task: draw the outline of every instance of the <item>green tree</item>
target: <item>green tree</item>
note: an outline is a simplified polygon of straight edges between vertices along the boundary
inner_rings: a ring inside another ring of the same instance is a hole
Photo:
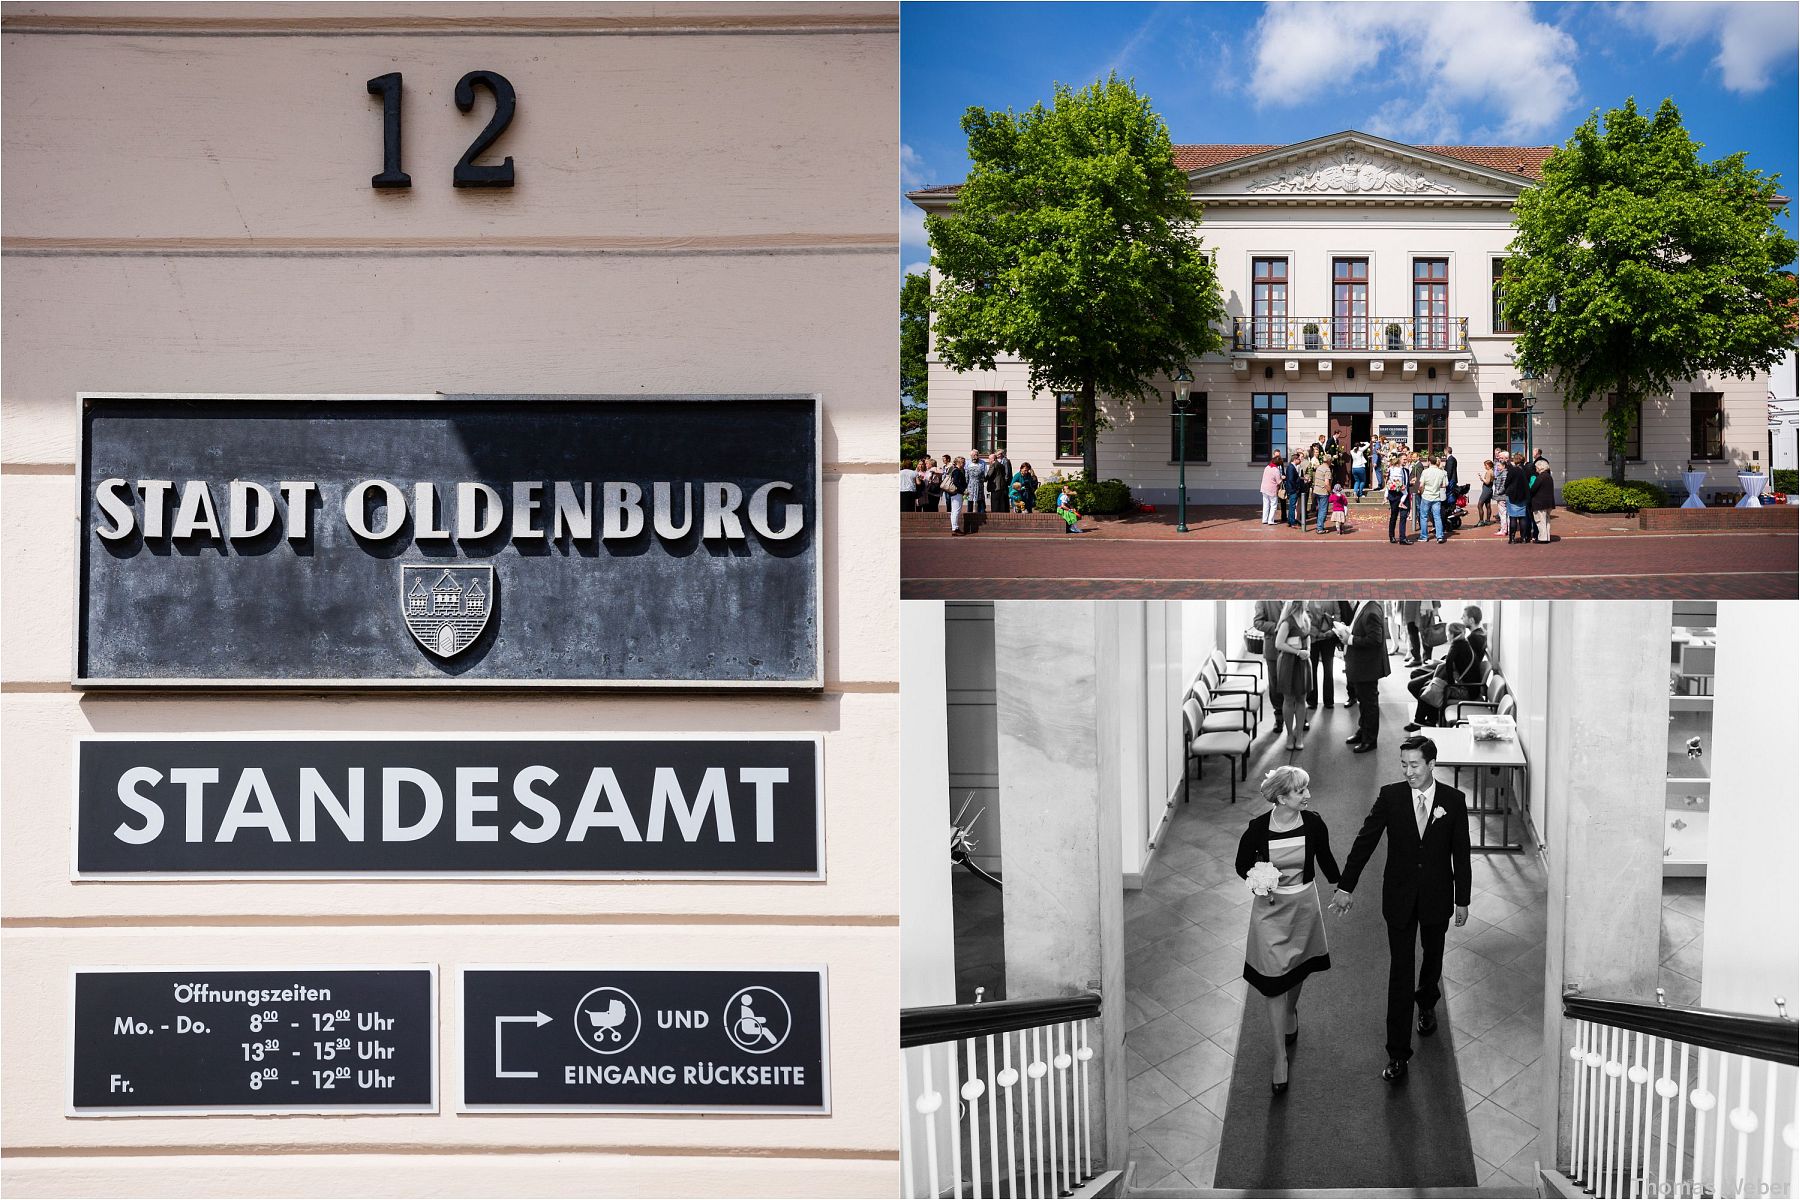
[[[1515,362],[1559,386],[1565,404],[1581,408],[1596,397],[1618,396],[1605,414],[1614,483],[1623,483],[1626,440],[1644,398],[1671,393],[1676,382],[1705,373],[1750,374],[1772,366],[1794,342],[1795,277],[1784,272],[1797,250],[1778,223],[1777,178],[1747,166],[1742,152],[1711,162],[1702,161],[1673,101],[1665,99],[1653,118],[1646,118],[1629,98],[1623,108],[1589,116],[1567,143],[1545,161],[1542,183],[1524,192],[1514,208],[1517,228],[1503,280],[1505,315],[1516,331]]]
[[[900,336],[901,458],[903,462],[914,462],[925,455],[928,394],[927,352],[928,348],[930,285],[928,276],[915,273],[906,275],[902,282],[900,304]]]
[[[1096,479],[1097,395],[1121,404],[1159,394],[1159,382],[1192,359],[1222,347],[1224,308],[1210,259],[1201,248],[1197,227],[1201,215],[1176,164],[1165,124],[1130,84],[1111,76],[1079,91],[1057,84],[1051,108],[1040,103],[1023,113],[970,108],[961,119],[973,168],[949,212],[928,214],[925,223],[941,285],[932,294],[939,357],[958,370],[993,369],[996,355],[1013,355],[1028,363],[1033,391],[1074,392],[1080,401],[1084,472]]]

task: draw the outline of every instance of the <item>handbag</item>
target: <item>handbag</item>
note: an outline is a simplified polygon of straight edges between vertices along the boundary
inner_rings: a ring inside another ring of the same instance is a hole
[[[1434,675],[1420,694],[1420,699],[1426,706],[1442,710],[1448,697],[1449,684],[1445,674],[1439,673]]]
[[[1285,484],[1278,485],[1276,496],[1278,500],[1285,501],[1288,497],[1288,493]]]
[[[1447,640],[1447,632],[1446,627],[1441,621],[1428,626],[1422,631],[1421,639],[1426,646],[1435,647],[1444,645]]]

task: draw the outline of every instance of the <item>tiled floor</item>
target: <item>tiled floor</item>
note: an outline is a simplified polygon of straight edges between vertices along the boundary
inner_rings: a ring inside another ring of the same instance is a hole
[[[1659,957],[1658,986],[1664,990],[1664,1001],[1670,1005],[1694,1005],[1699,1004],[1705,906],[1705,879],[1701,877],[1677,877],[1664,879]]]
[[[1212,1187],[1246,986],[1241,978],[1249,896],[1232,865],[1244,821],[1263,808],[1240,781],[1238,806],[1222,804],[1227,786],[1222,763],[1211,760],[1188,805],[1179,805],[1142,890],[1129,895],[1126,902],[1127,1061],[1131,1157],[1138,1162],[1136,1187]],[[1479,1183],[1530,1186],[1533,1173],[1542,1033],[1545,908],[1543,873],[1535,855],[1473,855],[1474,896],[1467,926],[1449,929],[1444,970],[1445,1009],[1453,1027]],[[1317,712],[1302,763],[1317,774],[1319,762],[1352,757],[1341,738],[1351,727],[1354,709]],[[1288,759],[1266,714],[1252,754],[1249,779]],[[1383,735],[1390,743],[1408,718],[1397,682],[1384,686]]]

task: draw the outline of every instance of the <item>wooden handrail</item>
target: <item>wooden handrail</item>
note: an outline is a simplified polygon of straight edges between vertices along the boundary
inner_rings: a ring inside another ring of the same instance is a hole
[[[1800,1028],[1793,1020],[1690,1007],[1671,1007],[1639,1001],[1585,996],[1572,991],[1562,996],[1563,1017],[1586,1020],[1652,1036],[1667,1038],[1692,1045],[1794,1066],[1800,1065]]]
[[[1101,1013],[1101,997],[1098,993],[1088,992],[1067,997],[998,1001],[988,1003],[918,1007],[901,1010],[901,1049],[1096,1017]]]

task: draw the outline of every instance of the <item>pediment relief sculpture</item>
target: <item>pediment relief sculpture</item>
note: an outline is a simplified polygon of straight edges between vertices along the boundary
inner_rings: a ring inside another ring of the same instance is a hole
[[[1276,175],[1255,180],[1247,185],[1246,191],[1253,193],[1388,194],[1453,194],[1458,190],[1420,172],[1357,150],[1350,150],[1319,160],[1312,160]]]

